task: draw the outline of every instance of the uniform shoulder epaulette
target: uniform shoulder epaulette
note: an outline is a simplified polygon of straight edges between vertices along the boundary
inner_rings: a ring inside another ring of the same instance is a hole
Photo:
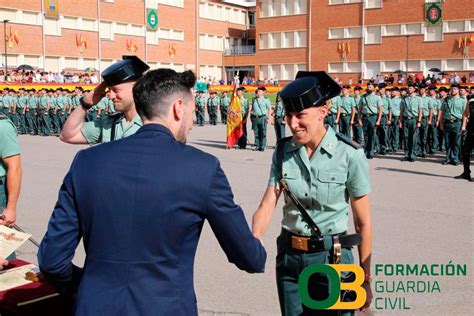
[[[352,139],[345,135],[341,133],[337,132],[336,134],[336,138],[337,136],[338,140],[340,140],[356,149],[364,148],[363,147],[363,146],[356,142],[352,140]]]

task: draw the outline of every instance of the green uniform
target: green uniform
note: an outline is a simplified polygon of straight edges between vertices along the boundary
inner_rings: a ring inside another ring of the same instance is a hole
[[[397,151],[400,147],[400,130],[399,123],[401,103],[402,100],[400,96],[396,96],[391,99],[390,106],[390,110],[392,114],[391,123],[389,130],[389,146],[393,151]]]
[[[414,161],[416,157],[416,146],[418,134],[417,122],[420,110],[422,106],[422,102],[420,97],[414,94],[403,98],[402,97],[401,110],[403,121],[404,149],[404,155],[405,159],[409,160]]]
[[[462,116],[466,106],[466,99],[462,98],[459,96],[448,96],[443,101],[441,108],[443,115],[444,134],[446,147],[446,158],[445,162],[456,165],[459,164],[461,143],[460,132],[462,121]]]
[[[280,98],[277,103],[276,103],[273,111],[274,119],[274,125],[276,136],[277,143],[280,139],[285,137],[286,131],[286,124],[284,124],[285,114],[285,110],[283,104],[283,103]]]
[[[138,129],[143,125],[141,118],[137,114],[132,121],[127,124],[126,120],[124,116],[117,120],[113,117],[106,117],[102,119],[89,122],[85,122],[81,130],[83,135],[89,144],[94,144],[103,143],[111,141],[112,125],[115,124],[115,135],[113,140],[121,139],[135,134]]]
[[[421,102],[422,116],[421,125],[419,129],[419,136],[417,145],[417,152],[418,156],[424,157],[426,156],[426,152],[430,150],[427,147],[428,128],[429,106],[429,102],[430,98],[426,95],[425,94],[421,96],[420,95]]]
[[[340,96],[337,96],[331,99],[331,107],[330,107],[324,123],[332,127],[334,131],[337,131],[337,127],[335,123],[337,111],[340,106],[342,101]]]
[[[196,122],[199,126],[203,126],[205,121],[205,110],[206,100],[204,96],[197,96],[195,97],[196,113]]]
[[[432,112],[432,118],[431,123],[428,127],[428,153],[433,154],[434,152],[439,150],[439,135],[440,135],[438,127],[436,127],[436,123],[438,119],[438,115],[441,108],[441,101],[435,97],[429,97],[428,107]]]
[[[54,95],[50,96],[49,95],[50,109],[49,113],[50,115],[50,120],[51,118],[53,132],[57,134],[60,132],[61,127],[59,118],[57,114],[58,110],[58,97]]]
[[[343,233],[348,230],[349,206],[349,198],[367,195],[370,191],[370,184],[367,160],[361,147],[357,149],[338,138],[332,129],[328,128],[326,134],[310,160],[305,147],[291,140],[285,143],[282,175],[292,192],[301,203],[323,234],[326,245],[322,251],[310,253],[293,249],[286,235],[291,234],[303,236],[311,236],[309,226],[303,219],[300,212],[290,199],[286,199],[283,208],[282,233],[277,240],[276,277],[282,315],[303,315],[303,307],[298,292],[298,281],[303,268],[313,264],[326,264],[333,263],[331,259],[332,235]],[[312,293],[313,299],[322,300],[327,292],[321,289],[327,288],[327,279],[315,276],[311,282],[316,291]],[[269,180],[269,186],[279,186],[279,178],[276,150],[273,157]],[[354,259],[350,248],[342,248],[341,263],[348,264],[353,263]],[[348,312],[341,315],[352,314]]]
[[[48,136],[51,131],[51,119],[47,110],[48,104],[50,103],[50,99],[48,95],[45,94],[39,98],[39,102],[38,121],[38,126],[41,127],[40,132],[43,136]]]
[[[362,126],[359,125],[358,119],[358,111],[360,104],[361,100],[361,96],[360,95],[358,96],[354,96],[355,103],[356,107],[354,110],[355,110],[354,123],[352,127],[352,130],[353,140],[361,145],[363,141],[363,130]]]
[[[366,155],[369,159],[373,158],[375,154],[375,150],[376,124],[379,108],[382,104],[381,97],[373,92],[369,95],[366,94],[361,97],[360,105],[359,105],[362,117],[363,128],[365,143],[365,151]]]
[[[210,97],[207,101],[207,106],[209,118],[209,123],[212,125],[217,125],[217,112],[219,104],[220,103],[218,98],[216,97]]]
[[[245,149],[247,144],[247,122],[249,110],[249,104],[247,99],[243,96],[240,99],[241,110],[243,123],[242,125],[243,131],[243,135],[239,138],[238,143],[239,150],[240,149]]]
[[[29,132],[34,135],[38,135],[38,122],[37,118],[38,98],[36,95],[30,95],[27,106],[26,113],[26,117],[28,124],[29,128]]]
[[[25,112],[27,106],[28,100],[29,97],[27,95],[23,94],[18,97],[18,101],[16,111],[18,118],[18,130],[20,134],[26,134],[27,132],[27,123],[26,119]]]
[[[266,97],[262,96],[253,100],[253,108],[252,106],[253,114],[253,128],[255,136],[255,149],[260,151],[264,151],[266,146],[266,133],[267,127],[268,111],[271,107],[271,103]]]
[[[352,96],[348,95],[347,97],[343,96],[341,97],[340,108],[339,127],[339,131],[343,134],[349,137],[350,137],[351,128],[350,121],[352,111],[355,111],[356,105],[355,100]]]
[[[220,98],[220,104],[221,120],[223,124],[227,124],[227,116],[228,108],[230,104],[231,99],[227,96]]]
[[[99,102],[97,105],[98,110],[98,114],[96,114],[100,116],[96,119],[102,119],[105,117],[105,113],[109,100],[107,97],[103,97]],[[99,113],[100,111],[100,115]]]
[[[4,104],[4,94],[0,94],[0,114],[5,114],[5,115],[7,114],[8,110]]]
[[[378,150],[382,155],[386,154],[386,153],[388,149],[388,126],[387,124],[390,106],[391,99],[383,95],[382,97],[381,95],[382,107],[382,115],[380,121],[380,126],[377,128],[378,144],[379,147]]]

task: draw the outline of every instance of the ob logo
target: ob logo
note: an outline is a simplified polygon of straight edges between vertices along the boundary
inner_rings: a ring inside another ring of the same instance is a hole
[[[361,307],[365,304],[367,295],[365,289],[361,287],[365,279],[365,273],[361,267],[353,264],[317,264],[306,267],[299,276],[298,287],[299,295],[304,305],[315,310],[331,309],[342,310],[355,310]],[[325,273],[329,280],[329,297],[322,301],[314,300],[310,295],[308,289],[310,278],[314,273]],[[352,302],[340,302],[340,294],[341,290],[350,290],[356,292],[356,299]],[[355,280],[352,282],[340,282],[340,276],[342,272],[353,272],[355,275]]]

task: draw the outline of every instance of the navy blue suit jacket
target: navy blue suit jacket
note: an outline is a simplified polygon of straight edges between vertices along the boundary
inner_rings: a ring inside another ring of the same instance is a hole
[[[232,192],[218,159],[197,149],[177,142],[168,129],[160,125],[151,124],[143,126],[134,136],[82,150],[76,156],[60,190],[58,199],[38,254],[38,261],[41,270],[49,279],[64,285],[72,281],[73,267],[71,261],[79,241],[83,238],[86,254],[86,259],[79,285],[75,309],[76,315],[197,315],[197,310],[193,282],[193,266],[196,249],[204,221],[207,220],[229,260],[239,268],[248,272],[263,272],[267,253],[251,233],[241,208],[234,203]]]

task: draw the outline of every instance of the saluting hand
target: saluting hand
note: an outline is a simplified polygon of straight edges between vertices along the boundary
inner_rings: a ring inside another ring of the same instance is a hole
[[[97,86],[90,92],[84,95],[83,102],[87,104],[92,105],[99,103],[99,101],[106,95],[105,91],[107,87],[106,83],[102,82]]]

